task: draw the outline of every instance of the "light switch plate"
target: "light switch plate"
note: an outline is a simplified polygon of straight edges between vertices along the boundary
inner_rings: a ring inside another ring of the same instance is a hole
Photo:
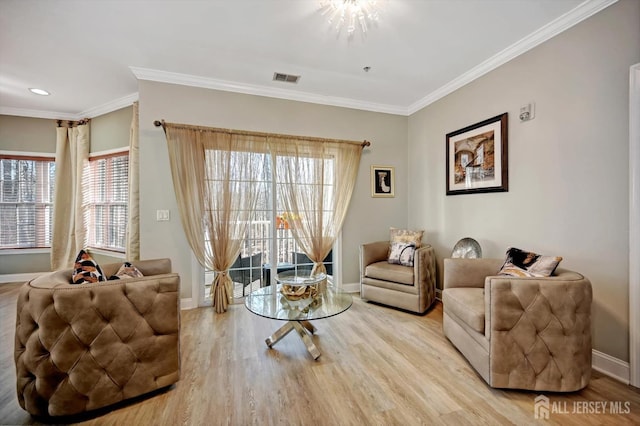
[[[169,221],[170,219],[170,211],[168,210],[158,210],[156,211],[157,217],[157,221]]]

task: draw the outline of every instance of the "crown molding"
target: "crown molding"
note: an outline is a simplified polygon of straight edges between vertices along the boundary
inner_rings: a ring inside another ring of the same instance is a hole
[[[416,102],[408,106],[408,114],[410,115],[442,98],[504,64],[579,23],[618,1],[619,0],[586,0],[575,8],[510,46],[453,80]]]
[[[130,69],[137,79],[165,83],[225,91],[260,96],[334,106],[406,116],[408,112],[406,107],[394,105],[372,103],[346,98],[326,96],[305,92],[301,92],[264,86],[246,84],[230,81],[159,70],[129,66]]]
[[[61,120],[68,120],[77,121],[86,118],[92,118],[106,114],[123,108],[129,106],[134,102],[138,100],[138,93],[136,92],[126,96],[86,110],[76,114],[51,111],[34,110],[28,109],[0,107],[0,115],[20,116],[24,117],[48,119]]]
[[[617,2],[619,0],[585,0],[575,8],[488,59],[417,101],[407,106],[374,103],[339,97],[326,96],[310,93],[249,84],[131,66],[129,68],[138,80],[145,80],[261,96],[383,113],[408,116],[446,96],[504,64]],[[138,92],[126,96],[86,110],[76,114],[14,108],[0,107],[0,114],[51,119],[78,120],[85,118],[93,118],[128,106],[138,99]]]
[[[78,114],[79,118],[77,119],[88,118],[93,118],[130,106],[136,101],[138,100],[139,96],[138,92],[135,92],[120,98],[92,108],[86,110]]]
[[[17,108],[4,107],[0,107],[0,115],[18,116],[22,117],[37,118],[49,119],[58,120],[70,120],[75,121],[80,119],[76,114],[37,110]]]
[[[510,46],[416,102],[406,107],[397,105],[379,104],[366,102],[345,98],[324,96],[315,94],[255,85],[245,84],[229,81],[131,66],[131,70],[137,79],[240,93],[341,107],[406,116],[410,115],[453,92],[513,59],[579,23],[618,1],[619,0],[586,0],[570,11]]]

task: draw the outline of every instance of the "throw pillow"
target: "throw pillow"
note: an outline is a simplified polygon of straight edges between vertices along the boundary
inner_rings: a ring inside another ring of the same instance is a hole
[[[415,243],[403,243],[397,242],[391,244],[390,255],[389,253],[388,262],[394,264],[401,264],[399,265],[414,267]]]
[[[141,271],[129,262],[124,262],[117,272],[109,278],[109,280],[126,279],[135,278],[139,278],[144,276]]]
[[[515,248],[509,248],[506,253],[506,260],[498,274],[501,275],[519,277],[546,277],[551,276],[562,259],[560,256],[543,256],[535,253],[522,250]]]
[[[75,261],[74,269],[72,277],[72,284],[93,283],[101,281],[105,281],[104,275],[98,263],[84,250],[81,249]]]
[[[416,249],[421,247],[424,230],[415,231],[404,229],[400,229],[392,227],[390,229],[390,244],[396,243],[396,242],[408,244],[413,242]]]

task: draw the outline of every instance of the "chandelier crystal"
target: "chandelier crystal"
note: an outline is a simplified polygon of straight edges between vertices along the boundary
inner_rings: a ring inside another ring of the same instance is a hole
[[[374,0],[324,0],[320,2],[320,11],[323,16],[327,16],[328,21],[330,25],[335,26],[336,32],[340,33],[345,26],[349,37],[353,36],[357,26],[365,34],[368,29],[368,24],[379,21],[379,7],[380,1]]]

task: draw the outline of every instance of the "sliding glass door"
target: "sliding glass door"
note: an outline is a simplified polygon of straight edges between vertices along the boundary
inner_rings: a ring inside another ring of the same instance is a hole
[[[258,201],[250,216],[250,222],[243,240],[239,256],[229,270],[229,274],[233,282],[233,298],[239,300],[256,289],[275,283],[275,273],[290,270],[311,270],[314,264],[299,247],[295,240],[292,230],[300,220],[305,220],[303,212],[297,215],[288,211],[278,193],[281,182],[273,166],[278,159],[274,154],[255,154],[262,159],[257,163],[261,169]],[[215,276],[213,271],[205,271],[204,290],[201,294],[200,305],[208,305],[211,299],[211,285]],[[332,280],[334,270],[333,254],[331,251],[324,261],[328,274]],[[331,196],[334,184],[328,183],[325,190],[327,197]],[[333,173],[333,167],[328,167],[326,173]],[[333,182],[334,177],[332,175],[326,182]],[[310,158],[309,161],[328,161]],[[301,186],[309,183],[299,182]]]

